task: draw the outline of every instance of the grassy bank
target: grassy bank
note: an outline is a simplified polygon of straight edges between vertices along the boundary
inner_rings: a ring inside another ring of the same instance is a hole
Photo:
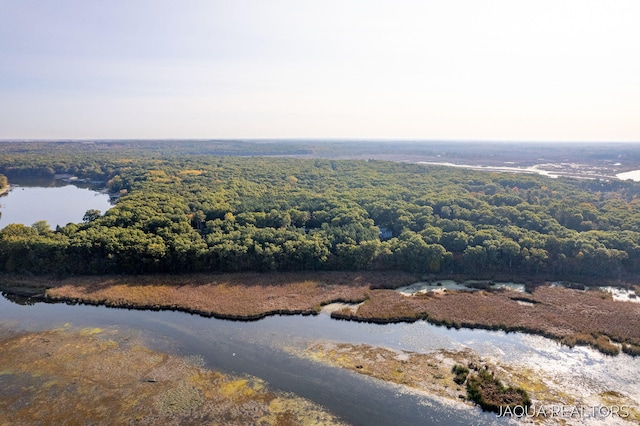
[[[288,394],[269,390],[261,380],[250,377],[235,377],[202,368],[203,361],[197,357],[181,358],[153,351],[143,346],[136,338],[114,330],[86,329],[73,331],[59,330],[30,333],[17,333],[0,325],[0,375],[2,382],[0,393],[0,425],[35,424],[134,424],[147,425],[218,424],[241,425],[250,424],[283,425],[341,424],[338,419],[310,401]]]
[[[141,309],[171,309],[228,319],[251,320],[274,314],[316,314],[323,305],[334,302],[360,302],[366,299],[371,287],[391,286],[395,287],[413,282],[416,278],[412,275],[399,272],[376,273],[326,272],[310,273],[247,273],[208,275],[202,274],[180,275],[109,276],[87,276],[58,279],[40,277],[2,276],[0,289],[18,295],[41,294],[47,299]]]
[[[334,318],[381,323],[426,320],[436,324],[459,328],[463,327],[526,332],[555,339],[568,346],[589,345],[607,354],[615,355],[622,351],[635,356],[640,355],[640,304],[614,301],[608,293],[537,285],[531,293],[523,294],[507,290],[489,291],[428,293],[407,297],[391,289],[417,281],[414,275],[398,272],[309,272],[305,273],[260,273],[123,276],[95,276],[69,277],[61,279],[4,275],[0,277],[0,290],[14,294],[25,295],[41,294],[45,299],[120,307],[147,309],[171,309],[228,319],[252,320],[275,314],[316,314],[322,306],[333,302],[362,303],[357,309],[349,308],[331,313]]]
[[[621,349],[632,355],[636,354],[640,344],[640,304],[614,301],[608,293],[592,290],[586,291],[540,285],[525,297],[520,293],[508,290],[490,291],[427,293],[407,297],[393,291],[383,290],[371,291],[367,300],[355,311],[346,310],[334,312],[332,316],[342,319],[376,322],[413,321],[424,318],[433,323],[458,328],[462,327],[525,332],[556,339],[569,346],[578,344],[589,345],[607,354],[614,355],[619,353]]]

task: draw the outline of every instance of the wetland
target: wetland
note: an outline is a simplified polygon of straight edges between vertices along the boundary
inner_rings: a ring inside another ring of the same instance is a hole
[[[253,157],[252,150],[276,149],[274,156],[286,155],[288,147],[277,144],[71,143],[1,145],[0,169],[15,186],[0,202],[4,207],[31,188],[18,186],[21,178],[38,176],[51,183],[55,174],[100,184],[106,191],[88,193],[91,203],[77,205],[59,194],[49,201],[34,192],[25,211],[0,230],[0,316],[2,424],[63,421],[68,407],[82,405],[75,418],[105,423],[106,413],[117,412],[121,422],[303,424],[509,424],[524,410],[538,412],[526,420],[541,423],[626,424],[639,421],[640,295],[637,203],[640,187],[631,181],[611,181],[612,174],[634,169],[634,151],[623,150],[625,165],[609,159],[592,167],[608,169],[585,176],[559,173],[557,178],[500,172],[502,164],[516,164],[507,157],[495,158],[493,172],[379,161]],[[228,149],[241,144],[251,158],[204,153],[203,148]],[[59,205],[74,215],[59,220],[46,215]],[[544,163],[528,155],[513,171]],[[115,206],[90,204],[108,201],[107,191],[119,198]],[[37,189],[85,191],[78,185]],[[431,161],[449,161],[433,151]],[[469,156],[456,164],[470,164]]]
[[[264,419],[263,424],[303,424],[308,418],[356,424],[408,424],[443,422],[450,424],[508,424],[512,419],[483,412],[466,398],[465,386],[455,383],[452,368],[455,364],[472,365],[492,371],[505,385],[525,388],[535,407],[572,406],[625,406],[630,414],[624,418],[585,416],[585,423],[640,421],[639,364],[626,354],[611,357],[584,346],[569,347],[540,336],[496,331],[437,326],[421,320],[410,323],[380,324],[334,320],[330,312],[341,307],[329,304],[317,315],[275,315],[249,322],[223,320],[173,311],[132,310],[73,304],[35,302],[20,304],[2,298],[0,304],[3,352],[3,371],[0,381],[26,393],[2,401],[24,419],[43,411],[20,411],[25,403],[33,399],[35,408],[50,403],[48,389],[64,390],[68,401],[86,400],[93,411],[83,412],[89,418],[99,419],[101,410],[119,410],[123,395],[138,386],[164,391],[156,393],[135,392],[122,414],[178,422],[187,415],[205,420],[212,400],[221,402],[219,391],[240,404],[224,414],[226,420],[240,423],[249,419]],[[97,398],[102,385],[112,390],[111,398]],[[93,371],[107,371],[99,385],[93,382]],[[93,384],[84,390],[78,380]],[[557,421],[540,416],[536,422]],[[255,397],[268,406],[256,407]],[[43,413],[63,415],[53,408]],[[163,408],[158,395],[167,396]],[[64,380],[77,375],[76,382]],[[77,357],[91,363],[73,361]],[[285,418],[298,420],[286,423]]]

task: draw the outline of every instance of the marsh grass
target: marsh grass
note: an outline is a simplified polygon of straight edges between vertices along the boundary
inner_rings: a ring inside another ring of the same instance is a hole
[[[465,366],[459,364],[455,364],[452,368],[452,372],[454,376],[453,380],[456,384],[461,385],[465,382],[467,378],[469,373],[469,369]]]
[[[640,345],[631,344],[623,343],[622,346],[621,350],[625,353],[632,356],[640,356]]]
[[[316,361],[344,368],[360,374],[405,386],[455,401],[459,401],[463,395],[464,390],[459,386],[454,386],[452,382],[454,375],[451,371],[454,364],[465,364],[470,357],[476,359],[475,355],[468,351],[440,351],[429,353],[417,353],[367,345],[321,341],[309,344],[303,355]]]
[[[538,402],[553,404],[557,399],[557,395],[549,393],[546,383],[542,381],[536,390],[531,388],[537,377],[525,384],[507,387],[494,375],[494,371],[499,371],[502,378],[514,384],[514,375],[512,370],[496,364],[488,364],[472,351],[447,351],[443,350],[427,353],[418,353],[406,351],[396,351],[386,348],[333,342],[321,341],[310,344],[304,353],[313,360],[348,369],[354,372],[412,388],[455,401],[465,400],[480,405],[484,410],[498,411],[500,407],[514,406],[519,405],[528,406],[532,403],[528,392],[532,392]],[[518,368],[518,374],[528,376],[534,374]]]
[[[526,296],[510,290],[449,291],[405,296],[389,288],[395,288],[417,281],[414,275],[398,272],[309,272],[305,273],[262,273],[72,277],[62,279],[2,276],[4,287],[39,289],[46,288],[46,295],[49,299],[121,307],[148,309],[172,309],[221,318],[251,320],[274,314],[317,314],[322,306],[333,302],[362,303],[357,309],[347,308],[332,313],[332,318],[382,323],[415,321],[425,319],[435,324],[458,328],[466,327],[532,333],[555,339],[568,346],[588,345],[606,354],[615,355],[622,351],[633,356],[640,356],[640,303],[614,301],[610,294],[597,290],[581,290],[548,286],[536,286]],[[528,305],[517,303],[525,299]]]
[[[335,302],[358,303],[367,298],[370,287],[378,285],[397,285],[411,283],[415,278],[409,274],[392,272],[382,273],[316,272],[312,273],[249,273],[206,275],[202,274],[186,275],[72,277],[47,283],[46,297],[55,300],[62,300],[111,306],[147,309],[172,309],[222,318],[239,319],[258,319],[270,314],[317,314],[323,305]]]
[[[528,394],[524,389],[518,387],[505,387],[500,380],[495,377],[488,369],[481,369],[474,373],[469,375],[467,379],[467,395],[468,399],[476,403],[485,411],[499,412],[506,407],[528,407],[532,404]]]
[[[587,334],[589,333],[576,333],[571,335],[563,337],[560,341],[561,343],[570,347],[578,345],[587,345],[599,350],[601,352],[608,355],[618,355],[621,349],[621,345],[614,344],[607,336],[596,333]]]
[[[2,385],[0,389],[0,425],[61,424],[73,425],[89,424],[104,425],[119,424],[164,425],[209,424],[242,425],[253,424],[276,425],[280,417],[289,419],[291,424],[342,424],[339,420],[321,407],[305,399],[269,389],[263,381],[254,377],[236,377],[203,368],[190,360],[153,351],[114,330],[85,334],[69,330],[58,330],[7,335],[0,329],[0,364],[2,371]]]
[[[508,290],[465,292],[449,291],[442,293],[405,296],[395,291],[387,290],[370,291],[367,299],[355,313],[337,312],[334,317],[363,321],[382,322],[427,320],[435,324],[458,328],[462,327],[525,332],[552,338],[570,346],[577,344],[589,345],[606,354],[615,355],[620,352],[620,343],[626,343],[626,353],[637,356],[640,345],[640,303],[619,302],[603,296],[603,292],[574,290],[560,287],[539,286],[526,298],[530,305],[524,306],[518,303],[518,293]]]

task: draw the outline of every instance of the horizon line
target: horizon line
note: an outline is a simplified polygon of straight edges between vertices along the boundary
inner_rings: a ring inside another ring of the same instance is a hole
[[[234,137],[224,138],[174,138],[168,137],[166,138],[0,138],[0,143],[21,142],[111,142],[119,141],[142,142],[156,141],[161,142],[184,142],[188,141],[207,142],[223,141],[246,142],[373,142],[382,143],[389,142],[412,143],[488,143],[503,144],[507,143],[546,144],[640,144],[640,140],[540,140],[518,139],[443,139],[415,138],[350,138],[332,137],[328,138],[320,137],[287,137],[281,138],[277,137],[253,138]]]

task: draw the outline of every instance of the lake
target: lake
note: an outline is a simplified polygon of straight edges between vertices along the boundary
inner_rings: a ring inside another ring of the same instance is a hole
[[[103,213],[111,207],[109,195],[87,187],[81,187],[59,181],[47,180],[24,180],[22,181],[10,181],[12,187],[7,195],[0,197],[0,229],[5,227],[9,224],[17,223],[29,226],[40,220],[46,220],[53,230],[57,225],[63,226],[69,223],[80,223],[86,211],[90,209],[99,210]]]

